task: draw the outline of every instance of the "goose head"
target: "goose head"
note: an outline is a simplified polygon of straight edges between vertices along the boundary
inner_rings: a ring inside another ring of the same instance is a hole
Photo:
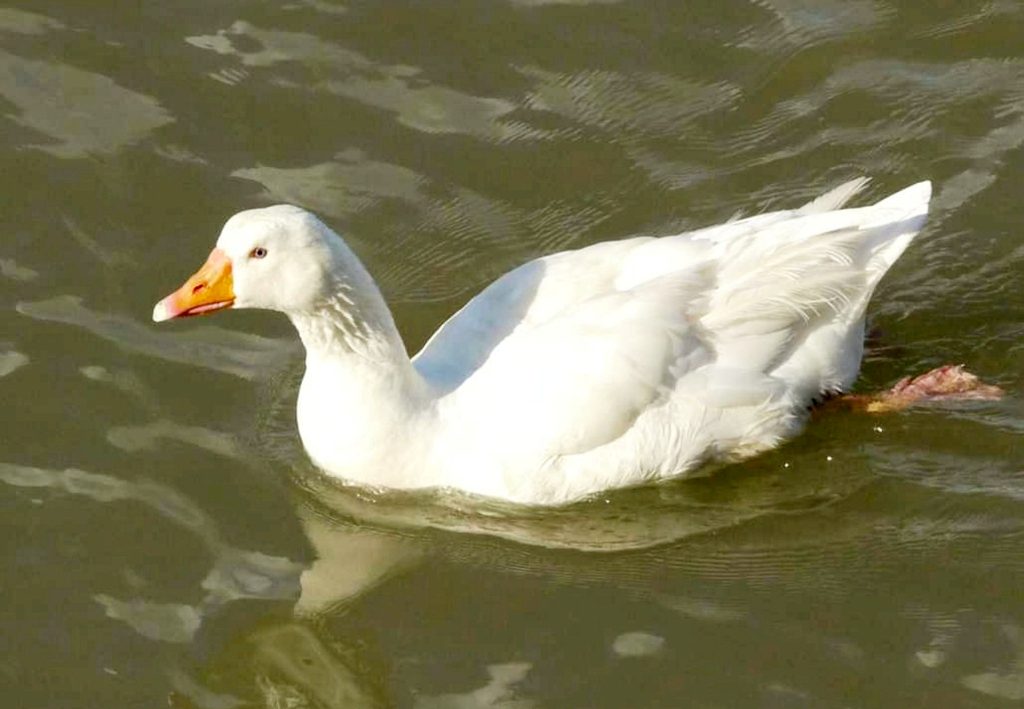
[[[153,313],[154,321],[205,314],[228,308],[259,308],[279,311],[292,315],[314,312],[334,295],[343,291],[375,289],[365,270],[341,238],[309,211],[290,205],[277,205],[265,208],[243,211],[231,217],[225,224],[214,248],[204,265],[179,288],[156,304]]]

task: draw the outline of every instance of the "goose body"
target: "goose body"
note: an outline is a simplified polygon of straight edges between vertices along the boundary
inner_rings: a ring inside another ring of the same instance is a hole
[[[924,181],[868,207],[841,208],[867,181],[855,179],[799,209],[767,213],[674,236],[630,238],[544,256],[503,275],[443,324],[418,354],[409,359],[384,300],[369,274],[341,238],[306,210],[284,205],[242,212],[229,219],[207,264],[181,288],[156,305],[155,321],[233,306],[282,310],[291,318],[306,348],[306,369],[298,397],[297,422],[305,449],[320,469],[351,482],[395,488],[449,487],[521,503],[562,504],[600,491],[691,473],[708,462],[738,460],[775,446],[799,431],[815,398],[847,389],[856,377],[862,357],[865,309],[875,286],[924,224],[931,187]]]

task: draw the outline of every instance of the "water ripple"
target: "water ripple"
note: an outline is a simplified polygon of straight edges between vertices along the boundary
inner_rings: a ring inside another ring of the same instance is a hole
[[[17,107],[17,113],[8,114],[9,119],[40,134],[44,139],[29,146],[62,158],[79,158],[98,153],[113,153],[124,147],[137,143],[158,128],[172,122],[174,118],[155,99],[124,88],[106,76],[86,71],[64,64],[28,59],[0,50],[0,94]]]
[[[552,72],[537,66],[526,65],[519,67],[520,73],[536,81],[523,103],[532,110],[552,112],[591,127],[611,132],[614,140],[637,134],[672,136],[680,135],[697,117],[726,109],[737,101],[741,93],[737,86],[724,81],[712,84],[649,72],[635,75],[601,70],[588,70],[570,73]]]
[[[29,363],[29,357],[23,353],[16,350],[8,350],[4,351],[0,351],[0,377],[6,376]]]
[[[428,133],[459,133],[497,140],[516,139],[542,136],[544,131],[527,131],[521,125],[505,126],[500,119],[514,110],[515,105],[501,98],[478,97],[427,80],[415,66],[379,64],[361,54],[310,34],[260,28],[242,19],[215,34],[188,37],[185,41],[198,48],[237,58],[244,66],[253,69],[279,69],[272,81],[279,85],[294,88],[312,87],[325,90],[395,114],[403,125]],[[315,71],[298,81],[290,75],[299,65]],[[243,80],[244,76],[235,75],[235,79]],[[223,79],[223,73],[214,78]]]
[[[237,458],[241,456],[238,444],[230,434],[209,429],[205,427],[184,425],[165,419],[161,419],[147,424],[111,427],[107,434],[108,441],[115,446],[129,452],[152,448],[162,439],[174,440],[189,444],[212,453],[226,457]]]
[[[889,3],[876,0],[754,0],[755,4],[770,12],[775,20],[767,27],[759,27],[743,33],[742,40],[734,45],[772,54],[787,45],[806,47],[814,44],[878,30],[895,15],[895,10]]]
[[[991,2],[987,2],[978,9],[956,17],[933,23],[913,32],[911,36],[915,38],[944,39],[967,33],[978,25],[1016,15],[1021,14],[1021,7],[1019,3],[1012,0],[998,0]]]
[[[81,328],[132,351],[179,363],[203,367],[248,379],[264,376],[270,371],[283,367],[298,351],[295,341],[273,339],[205,326],[182,332],[160,332],[124,316],[93,311],[84,306],[80,298],[72,296],[59,296],[48,300],[18,303],[16,308],[19,313],[37,320],[63,323]]]
[[[162,603],[140,598],[124,601],[105,594],[96,594],[93,599],[104,607],[108,616],[125,622],[146,638],[178,643],[192,641],[203,619],[228,602],[242,598],[293,599],[299,595],[298,579],[304,565],[287,559],[236,548],[226,543],[215,520],[185,495],[160,483],[146,480],[130,481],[75,469],[53,470],[0,462],[0,482],[22,488],[60,490],[104,503],[127,501],[138,502],[199,538],[210,552],[214,562],[202,583],[207,596],[197,605]]]
[[[553,200],[533,209],[524,209],[466,188],[439,183],[402,166],[371,159],[355,148],[338,153],[334,161],[296,168],[261,166],[236,170],[236,176],[257,181],[265,188],[267,201],[284,201],[301,204],[323,214],[354,220],[361,216],[372,229],[363,234],[357,221],[344,235],[365,260],[386,293],[393,299],[426,301],[450,298],[466,290],[467,285],[479,287],[534,255],[560,250],[582,242],[590,231],[610,217],[609,210],[593,204],[578,205]],[[530,252],[520,248],[524,235],[530,235]],[[381,221],[374,217],[384,213],[390,218]],[[407,253],[416,253],[416,259],[403,258]],[[367,235],[382,231],[371,240]],[[476,282],[466,281],[469,273]]]
[[[65,29],[64,24],[48,16],[11,8],[0,8],[0,32],[10,32],[28,35],[41,35],[53,30]]]
[[[233,175],[257,181],[277,200],[302,204],[319,213],[337,216],[351,216],[378,205],[384,200],[398,200],[414,204],[424,204],[428,199],[423,190],[424,177],[407,168],[366,158],[356,149],[337,154],[334,161],[297,168],[276,168],[262,165],[236,170]]]
[[[0,275],[15,281],[25,282],[33,280],[39,276],[38,272],[32,269],[18,264],[15,260],[11,259],[0,258]]]

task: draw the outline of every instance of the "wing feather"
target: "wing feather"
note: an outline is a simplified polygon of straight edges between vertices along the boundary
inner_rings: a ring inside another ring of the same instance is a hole
[[[679,377],[711,360],[712,354],[687,312],[687,305],[708,286],[705,275],[698,269],[670,274],[625,290],[606,293],[579,304],[551,320],[500,342],[486,361],[452,396],[455,410],[473,411],[487,401],[501,402],[501,421],[487,420],[472,435],[480,437],[487,446],[502,446],[506,439],[531,447],[520,454],[541,460],[582,452],[612,441],[630,428],[640,413],[670,396]]]
[[[629,254],[645,244],[657,241],[649,236],[601,243],[581,249],[549,255],[527,263],[507,273],[478,294],[441,326],[413,359],[414,367],[441,391],[451,391],[469,377],[487,360],[494,348],[510,337],[548,321],[586,301],[616,290],[615,280]]]
[[[920,228],[927,211],[930,186],[922,182],[867,208],[835,210],[867,184],[855,179],[797,210],[764,214],[676,236],[607,242],[538,259],[510,272],[482,292],[442,326],[413,361],[416,367],[442,393],[440,411],[459,423],[458,434],[484,449],[505,451],[498,459],[533,465],[598,448],[626,434],[643,413],[676,396],[708,397],[722,387],[685,392],[703,381],[753,381],[738,389],[756,398],[789,390],[795,401],[850,382],[859,365],[864,310],[874,287]],[[483,421],[474,420],[474,411],[498,411]],[[733,405],[707,399],[705,405],[723,410]]]

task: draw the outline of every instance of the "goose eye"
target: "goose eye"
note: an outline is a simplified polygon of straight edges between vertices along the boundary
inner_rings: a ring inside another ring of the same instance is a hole
[[[267,248],[261,247],[255,247],[250,253],[250,258],[263,259],[267,254]]]

